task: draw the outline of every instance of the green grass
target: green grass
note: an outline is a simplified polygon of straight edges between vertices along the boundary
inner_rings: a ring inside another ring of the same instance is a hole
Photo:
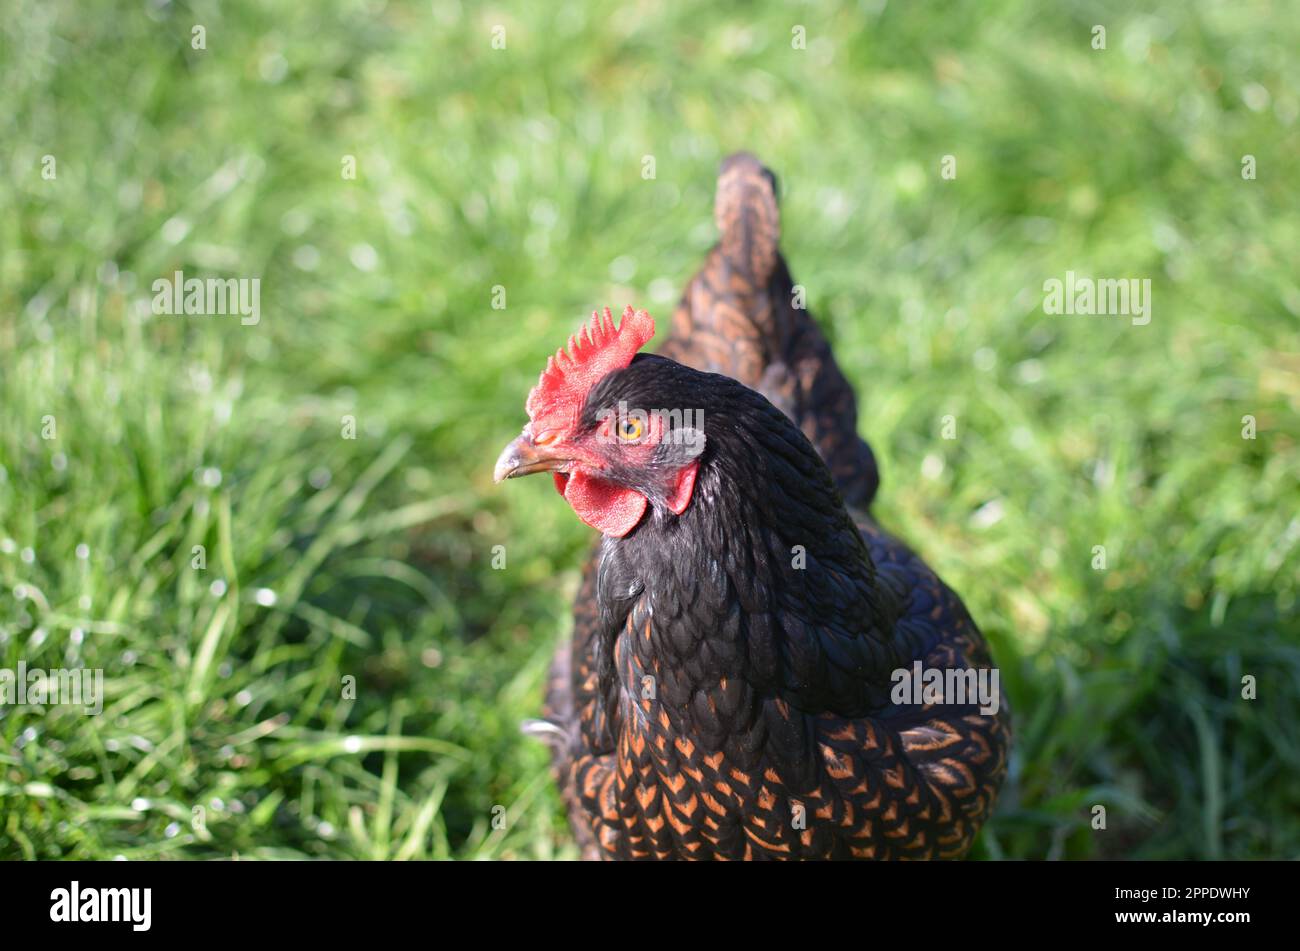
[[[517,732],[534,712],[590,535],[545,484],[491,485],[494,455],[523,422],[523,397],[549,353],[595,305],[645,304],[663,321],[710,242],[714,167],[727,150],[753,148],[783,177],[784,250],[861,397],[863,430],[882,460],[881,518],[914,543],[964,598],[992,642],[1016,715],[1012,776],[974,854],[981,857],[1300,857],[1300,446],[1300,212],[1293,159],[1300,153],[1300,21],[1281,3],[904,3],[740,5],[708,12],[696,4],[356,3],[96,4],[20,0],[0,28],[0,668],[103,667],[109,697],[97,719],[64,708],[0,708],[0,857],[573,857],[542,748]],[[1067,271],[1153,281],[1152,323],[1044,315],[1042,283]],[[179,268],[190,276],[260,277],[262,321],[150,315],[151,282]],[[1090,48],[1092,25],[1108,27],[1106,51]],[[1258,700],[1241,700],[1242,676],[1258,678]],[[206,26],[206,51],[190,48],[192,25]],[[1258,179],[1242,180],[1242,155],[1256,156]],[[1090,828],[1093,805],[1107,806],[1107,829]],[[956,180],[938,175],[946,154],[957,156]],[[343,156],[357,157],[357,180],[341,177]],[[956,417],[957,439],[941,439],[943,416]],[[1244,415],[1256,417],[1258,438],[1241,439]],[[807,50],[790,48],[795,25],[806,27]]]

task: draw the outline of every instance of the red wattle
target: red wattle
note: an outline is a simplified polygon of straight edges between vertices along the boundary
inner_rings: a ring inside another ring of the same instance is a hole
[[[636,491],[618,486],[582,472],[572,472],[563,485],[557,474],[556,485],[582,521],[609,536],[622,537],[632,530],[640,520],[648,504],[647,499]]]

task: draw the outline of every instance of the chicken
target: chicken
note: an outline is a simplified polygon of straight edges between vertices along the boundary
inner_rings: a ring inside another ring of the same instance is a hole
[[[858,435],[855,397],[811,315],[794,305],[792,278],[778,249],[779,221],[775,178],[752,156],[739,153],[723,162],[714,208],[721,239],[687,287],[659,356],[638,352],[655,334],[650,314],[628,308],[617,326],[607,308],[552,358],[526,401],[529,422],[496,462],[496,481],[546,470],[579,518],[602,533],[576,596],[573,639],[561,647],[552,668],[543,718],[525,728],[550,743],[559,786],[583,857],[626,859],[958,858],[968,850],[1004,778],[1010,740],[1009,717],[984,640],[958,597],[910,549],[878,527],[868,510],[879,483],[874,455]]]

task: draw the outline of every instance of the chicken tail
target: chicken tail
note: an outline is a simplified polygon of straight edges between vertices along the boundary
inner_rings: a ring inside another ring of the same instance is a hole
[[[721,164],[715,198],[714,217],[720,236],[719,249],[732,274],[755,290],[766,285],[778,263],[780,228],[776,177],[755,156],[746,152],[738,152],[727,157]]]
[[[671,335],[660,350],[661,354],[701,370],[725,374],[764,394],[799,426],[826,461],[846,503],[865,511],[878,489],[878,470],[870,448],[858,435],[856,396],[839,368],[823,333],[805,306],[806,289],[795,285],[779,248],[780,226],[777,179],[753,154],[742,152],[726,157],[720,168],[715,200],[715,219],[721,236],[702,267],[689,282],[674,315]]]

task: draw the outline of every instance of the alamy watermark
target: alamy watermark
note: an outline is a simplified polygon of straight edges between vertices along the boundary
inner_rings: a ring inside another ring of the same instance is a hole
[[[1044,298],[1043,311],[1050,315],[1077,315],[1130,317],[1133,326],[1144,326],[1151,321],[1151,280],[1147,278],[1096,279],[1076,276],[1075,272],[1068,270],[1064,281],[1053,277],[1043,283]]]
[[[980,713],[987,716],[996,715],[1000,707],[999,670],[995,668],[924,668],[919,659],[909,668],[897,668],[891,674],[891,701],[898,705],[920,705],[931,704],[978,705]]]
[[[183,271],[176,271],[171,278],[160,278],[153,282],[152,311],[154,315],[223,316],[240,315],[242,325],[257,325],[260,320],[260,278],[185,278]]]
[[[703,451],[705,439],[704,430],[704,411],[700,409],[656,409],[648,411],[629,407],[626,401],[620,400],[616,408],[608,407],[597,412],[597,420],[603,424],[609,421],[612,425],[601,425],[596,438],[603,442],[620,443],[638,443],[653,435],[658,435],[658,445],[685,446],[688,458],[694,458]]]
[[[0,706],[48,706],[52,705],[81,706],[87,715],[98,715],[102,713],[104,700],[103,681],[103,670],[86,668],[70,669],[63,668],[51,669],[28,668],[25,662],[20,661],[16,669],[0,668]]]
[[[129,923],[136,932],[150,931],[151,924],[152,889],[148,887],[114,888],[82,887],[78,880],[72,880],[69,888],[57,888],[51,891],[50,921],[58,923]]]

